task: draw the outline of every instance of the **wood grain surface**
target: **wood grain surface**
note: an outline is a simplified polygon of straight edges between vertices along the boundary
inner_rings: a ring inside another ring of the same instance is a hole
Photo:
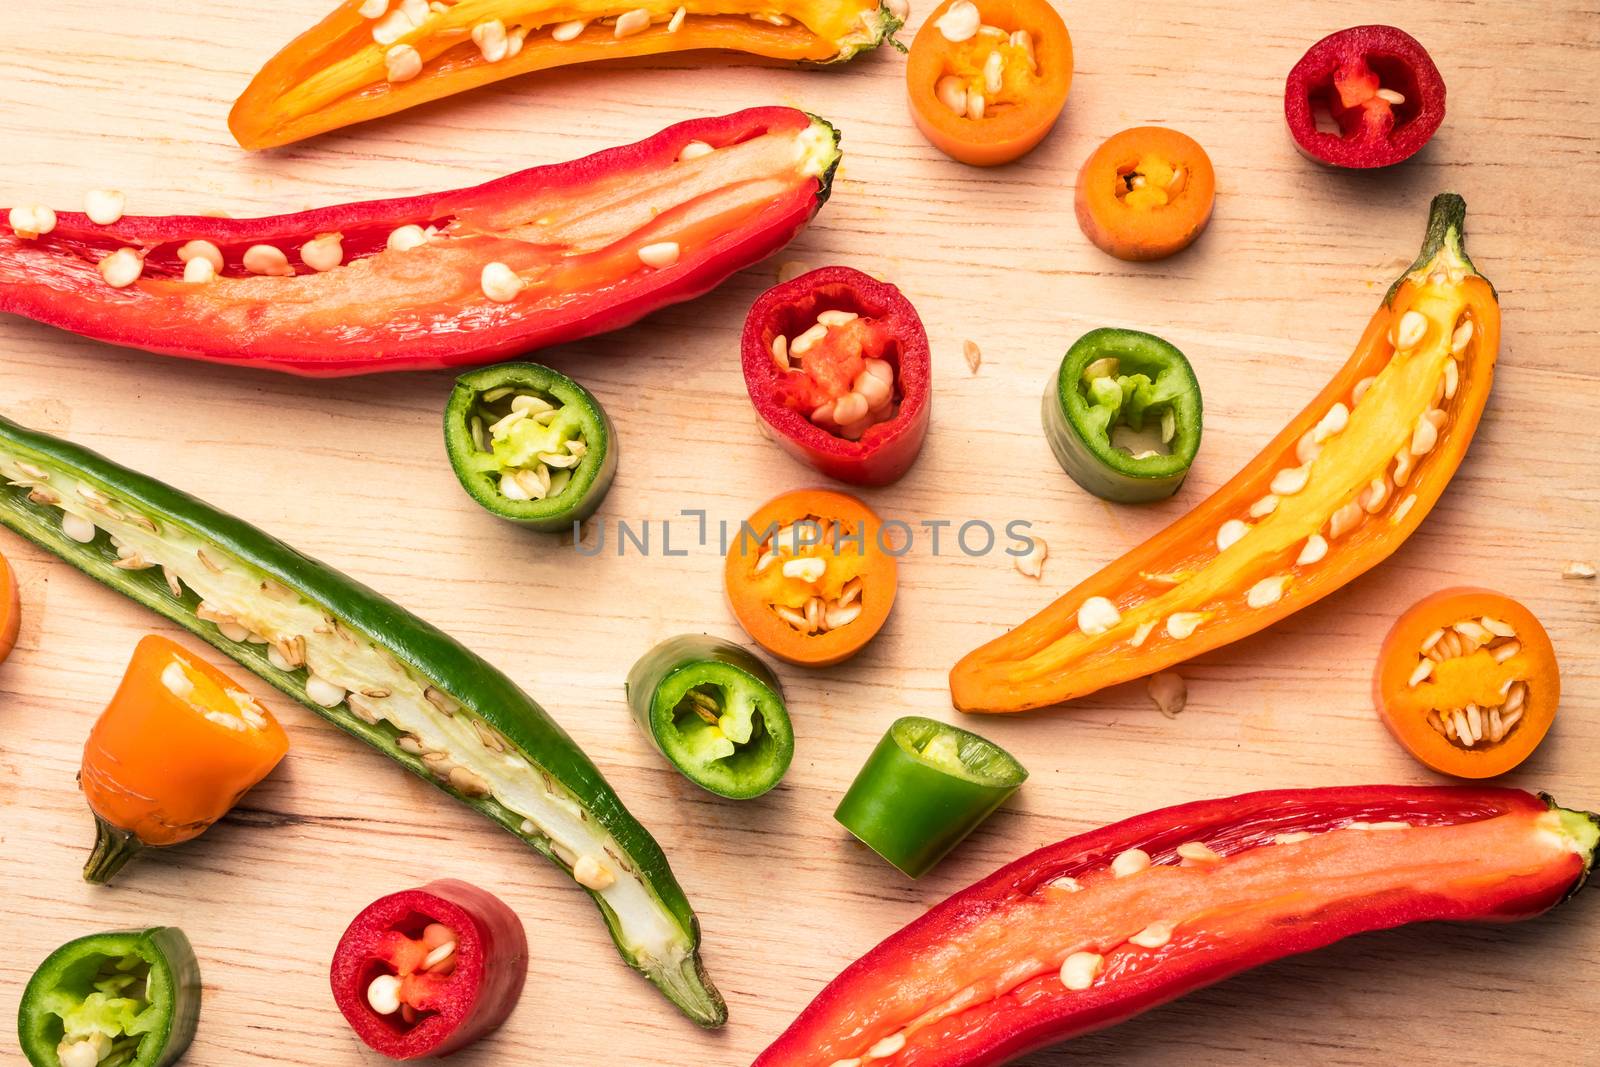
[[[775,793],[744,805],[712,799],[672,772],[629,721],[621,696],[625,670],[654,641],[688,630],[742,637],[723,600],[720,558],[680,516],[672,534],[687,556],[613,554],[592,558],[492,519],[462,494],[444,459],[438,422],[450,379],[433,373],[314,383],[109,349],[13,317],[0,321],[0,414],[69,436],[208,499],[380,589],[490,658],[539,699],[579,739],[667,851],[704,924],[707,961],[732,1010],[724,1032],[700,1033],[619,962],[589,902],[525,847],[259,683],[251,685],[293,733],[291,758],[195,844],[141,859],[108,891],[79,880],[92,823],[73,781],[83,740],[142,633],[172,628],[7,533],[0,543],[19,571],[25,611],[20,648],[0,672],[0,1062],[15,1063],[14,1008],[32,967],[62,940],[103,927],[181,923],[203,960],[206,1012],[188,1064],[374,1065],[333,1006],[325,973],[333,944],[352,915],[377,895],[452,874],[497,891],[528,923],[531,982],[508,1027],[453,1063],[734,1065],[748,1062],[841,967],[932,903],[1021,852],[1156,806],[1256,788],[1436,780],[1392,743],[1370,707],[1369,678],[1377,645],[1396,613],[1426,592],[1471,580],[1519,597],[1542,618],[1561,654],[1566,698],[1553,732],[1510,782],[1550,790],[1570,805],[1600,806],[1600,588],[1559,577],[1566,559],[1600,557],[1594,264],[1600,227],[1600,18],[1590,2],[1225,3],[1208,0],[1062,4],[1078,53],[1073,93],[1055,134],[1020,164],[984,172],[952,163],[923,142],[905,113],[902,59],[888,48],[831,73],[677,61],[524,78],[280,151],[246,156],[226,135],[227,107],[262,61],[325,13],[331,0],[35,0],[0,3],[0,200],[77,209],[87,188],[125,189],[133,214],[220,209],[243,215],[455,186],[643,137],[674,120],[772,102],[802,106],[837,123],[847,153],[831,203],[788,252],[634,328],[541,356],[591,386],[619,423],[623,466],[602,514],[608,522],[670,519],[688,507],[736,522],[776,492],[818,481],[758,434],[736,360],[743,313],[786,261],[851,264],[886,274],[917,304],[934,346],[935,424],[921,461],[901,484],[865,495],[887,518],[1032,522],[1051,547],[1042,582],[1022,578],[1003,554],[971,559],[918,535],[892,619],[863,656],[830,671],[783,670],[798,740],[794,769]],[[954,660],[1181,514],[1249,459],[1345,359],[1386,285],[1418,247],[1429,196],[1446,188],[1466,195],[1473,258],[1500,289],[1506,331],[1493,398],[1465,466],[1420,532],[1380,570],[1266,633],[1184,665],[1190,705],[1169,722],[1135,682],[1055,712],[969,722],[1016,753],[1034,774],[1018,797],[933,874],[912,884],[854,843],[830,818],[836,800],[890,720],[910,711],[952,719],[945,674]],[[1592,1011],[1600,1000],[1600,892],[1539,921],[1501,929],[1434,926],[1365,937],[1228,983],[1025,1064],[1596,1064]],[[1069,342],[1105,323],[1147,327],[1186,350],[1206,393],[1206,436],[1191,480],[1172,502],[1140,508],[1102,504],[1062,476],[1039,433],[1038,396]],[[1419,157],[1385,174],[1330,173],[1300,158],[1283,128],[1282,77],[1321,35],[1362,21],[1398,23],[1426,43],[1449,83],[1449,118]],[[1150,266],[1111,261],[1082,239],[1070,206],[1076,167],[1104,136],[1140,123],[1173,124],[1206,145],[1219,175],[1215,221],[1191,251]],[[961,355],[969,338],[984,354],[974,375]]]

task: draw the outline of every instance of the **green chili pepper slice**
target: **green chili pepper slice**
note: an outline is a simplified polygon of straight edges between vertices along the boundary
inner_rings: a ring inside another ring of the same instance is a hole
[[[836,809],[834,818],[855,836],[908,876],[916,879],[926,873],[1013,794],[1029,776],[1025,768],[1006,751],[979,735],[925,717],[909,716],[897,720],[884,735]]]
[[[99,933],[75,939],[52,952],[33,974],[23,993],[18,1015],[18,1042],[32,1067],[166,1067],[181,1058],[195,1036],[201,1004],[201,983],[198,963],[187,937],[176,927],[155,927],[143,930]]]
[[[1198,382],[1188,361],[1176,347],[1154,335],[1133,330],[1102,328],[1090,331],[1072,345],[1044,393],[1042,413],[1045,435],[1060,465],[1081,487],[1100,498],[1121,503],[1148,502],[1168,498],[1179,489],[1198,451],[1202,428],[1202,402]]]
[[[778,784],[792,763],[793,733],[778,678],[764,662],[737,644],[707,635],[681,635],[658,644],[632,667],[625,686],[632,716],[658,750],[688,779],[713,794],[732,799],[748,799],[764,794]]]
[[[447,635],[372,590],[256,529],[186,494],[78,446],[0,419],[0,525],[7,526],[95,578],[193,632],[283,692],[495,822],[558,865],[592,895],[621,954],[696,1022],[709,1027],[726,1022],[726,1007],[700,963],[698,922],[657,843],[631,815],[588,757],[548,714],[505,675]]]
[[[458,378],[446,406],[444,420],[446,451],[460,483],[476,502],[495,515],[544,531],[563,530],[595,513],[609,490],[618,464],[613,424],[596,398],[574,380],[550,368],[532,363],[508,363],[467,373]]]

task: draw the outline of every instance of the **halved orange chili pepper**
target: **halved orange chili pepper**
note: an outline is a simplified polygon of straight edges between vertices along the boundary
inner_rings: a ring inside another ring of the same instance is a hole
[[[969,712],[1012,712],[1054,704],[1157,671],[1256,632],[1338,589],[1394,553],[1430,511],[1463,459],[1488,398],[1501,330],[1496,292],[1467,259],[1464,247],[1465,203],[1453,193],[1435,197],[1423,251],[1373,315],[1350,360],[1316,398],[1239,474],[1180,520],[1075,587],[1038,615],[961,659],[949,676],[955,706]]]
[[[4,556],[0,554],[0,664],[6,660],[14,648],[19,634],[21,611],[19,587],[13,572]]]
[[[1074,68],[1072,42],[1064,22],[1047,0],[946,0],[926,21],[914,39],[906,69],[910,107],[917,126],[933,145],[960,162],[987,167],[1010,162],[1034,148],[1053,128],[1068,96]]]
[[[222,672],[166,637],[151,635],[141,639],[119,688],[94,726],[84,750],[79,782],[97,822],[97,842],[83,874],[90,882],[105,883],[144,846],[167,846],[193,839],[228,812],[246,792],[269,774],[286,754],[289,740],[273,716]]]
[[[897,589],[897,562],[886,546],[881,520],[865,503],[833,490],[796,490],[772,499],[749,518],[734,539],[725,562],[725,584],[735,616],[753,640],[777,657],[802,666],[830,666],[853,656],[878,633],[890,613]]]
[[[1399,617],[1382,643],[1373,683],[1374,704],[1390,732],[1418,760],[1436,771],[1465,778],[1485,778],[1507,772],[1525,760],[1541,742],[1553,722],[1560,698],[1560,673],[1551,641],[1534,614],[1513,599],[1486,589],[1458,586],[1425,597]]]
[[[1075,198],[1076,213],[1082,231],[1098,248],[1117,258],[1137,261],[1164,258],[1190,245],[1210,221],[1215,194],[1215,175],[1208,155],[1196,141],[1181,132],[1161,127],[1146,126],[1125,130],[1109,138],[1087,159],[1079,173]]]

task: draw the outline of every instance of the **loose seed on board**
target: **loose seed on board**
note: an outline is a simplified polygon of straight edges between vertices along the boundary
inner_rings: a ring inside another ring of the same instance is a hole
[[[1121,852],[1113,859],[1110,866],[1113,876],[1119,878],[1128,877],[1142,872],[1150,867],[1151,861],[1149,854],[1142,849],[1132,848]]]
[[[480,285],[483,293],[491,301],[497,303],[508,303],[514,300],[528,284],[513,270],[507,265],[501,262],[491,262],[483,266],[480,277]]]
[[[1160,672],[1149,677],[1146,684],[1148,694],[1162,714],[1168,718],[1175,718],[1186,706],[1187,692],[1185,680],[1175,672]]]
[[[1572,560],[1568,562],[1562,570],[1562,579],[1583,580],[1590,580],[1595,578],[1597,573],[1595,566],[1587,561]]]
[[[614,37],[619,39],[638,34],[648,29],[651,23],[651,14],[647,8],[636,8],[618,16],[614,28]]]
[[[102,258],[98,264],[99,272],[107,284],[114,288],[126,288],[134,284],[142,274],[144,266],[144,257],[135,249],[124,247]]]
[[[642,247],[638,251],[639,258],[643,264],[655,269],[662,269],[672,266],[678,261],[680,254],[680,245],[676,242],[669,241],[653,243]]]
[[[259,244],[249,247],[244,254],[242,262],[246,270],[253,274],[269,276],[289,276],[295,273],[283,251],[275,246],[266,244]]]
[[[121,191],[98,189],[89,191],[85,197],[85,213],[91,221],[98,225],[110,225],[120,220],[125,213],[126,197]]]
[[[1032,578],[1041,578],[1042,570],[1048,555],[1048,544],[1041,538],[1033,537],[1030,549],[1023,554],[1013,557],[1015,569],[1024,576]]]
[[[1060,974],[1061,981],[1066,988],[1073,991],[1082,991],[1090,988],[1103,967],[1103,956],[1089,952],[1078,952],[1068,956],[1061,967]]]
[[[1080,631],[1091,636],[1102,634],[1114,627],[1121,619],[1120,613],[1111,600],[1101,596],[1094,596],[1085,600],[1076,613],[1077,624]]]
[[[1307,566],[1321,561],[1326,555],[1328,550],[1328,541],[1321,534],[1312,534],[1307,540],[1296,560],[1296,564],[1300,566]]]

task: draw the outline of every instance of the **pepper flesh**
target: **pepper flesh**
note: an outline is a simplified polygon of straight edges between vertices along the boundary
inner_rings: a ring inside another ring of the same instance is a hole
[[[14,573],[4,556],[0,554],[0,663],[4,662],[14,650],[20,631],[21,607],[19,587]]]
[[[1100,498],[1127,504],[1169,498],[1182,485],[1199,447],[1202,428],[1202,400],[1195,374],[1180,350],[1160,338],[1139,331],[1103,328],[1090,331],[1071,346],[1044,394],[1042,416],[1046,438],[1061,466],[1080,486]]]
[[[803,666],[831,666],[855,655],[880,631],[892,608],[897,588],[897,562],[888,550],[881,520],[867,505],[850,495],[826,490],[796,490],[773,498],[743,523],[726,556],[724,578],[730,604],[739,623],[758,644],[781,659]]]
[[[17,1027],[20,1049],[32,1067],[73,1067],[82,1061],[107,1067],[168,1067],[181,1058],[195,1036],[201,1003],[201,982],[197,960],[186,936],[176,927],[91,934],[71,941],[51,953],[31,976],[21,998]]]
[[[1349,361],[1327,386],[1244,470],[1179,521],[1080,584],[1032,619],[963,658],[950,673],[954,705],[972,712],[1009,712],[1047,706],[1148,674],[1258,631],[1329,594],[1388,557],[1412,533],[1437,501],[1465,454],[1490,391],[1501,320],[1494,290],[1466,258],[1463,242],[1465,204],[1452,193],[1435,197],[1423,254],[1378,308]]]
[[[1090,155],[1079,172],[1075,194],[1075,211],[1081,229],[1091,242],[1108,254],[1131,262],[1160,259],[1182,250],[1195,240],[1209,223],[1215,198],[1215,174],[1208,156],[1200,144],[1180,131],[1148,125],[1125,130],[1108,139]]]
[[[599,890],[586,884],[622,957],[701,1026],[726,1022],[726,1007],[700,963],[698,922],[660,847],[624,806],[593,763],[549,715],[499,671],[448,636],[375,592],[242,522],[149,477],[124,468],[84,448],[0,419],[0,522],[114,589],[188,629],[300,703],[514,834],[570,875],[587,860],[609,871],[613,880]],[[80,543],[63,528],[63,511],[95,529],[93,542]],[[134,551],[144,566],[133,570],[109,543],[107,533]]]
[[[661,307],[696,297],[791,241],[825,201],[839,156],[834,128],[795,109],[771,107],[677,124],[643,141],[567,163],[534,168],[472,188],[249,220],[128,216],[102,227],[79,213],[60,212],[54,231],[36,239],[0,231],[0,311],[20,314],[94,339],[176,356],[322,377],[474,365],[620,328]],[[282,277],[249,273],[241,264],[248,250],[264,245],[291,254],[313,237],[341,234],[345,261],[326,272],[291,262]],[[110,286],[96,264],[121,247],[142,256],[142,276],[124,289]],[[182,280],[195,241],[209,242],[221,256],[222,275],[198,284]],[[484,270],[497,262],[523,287],[503,302],[485,292]],[[645,263],[651,249],[674,249],[672,262]],[[416,247],[390,246],[390,239],[408,226]],[[711,145],[711,153],[680,159],[686,145]]]
[[[1318,41],[1293,67],[1286,80],[1284,100],[1286,120],[1297,147],[1306,157],[1331,166],[1366,169],[1392,165],[1413,156],[1435,134],[1445,115],[1446,90],[1442,75],[1418,40],[1394,26],[1368,25],[1341,30]],[[1318,111],[1325,111],[1338,128],[1336,132],[1318,129]]]
[[[446,406],[444,420],[446,452],[459,481],[472,498],[492,514],[544,531],[565,529],[590,517],[599,508],[614,478],[618,460],[614,425],[597,399],[576,381],[545,366],[513,362],[475,371],[459,377]]]
[[[914,308],[897,287],[845,266],[818,268],[769,290],[756,301],[747,317],[741,341],[742,365],[749,395],[769,434],[788,454],[828,476],[852,484],[878,486],[894,483],[914,464],[926,437],[931,413],[931,362],[926,332]],[[864,394],[883,387],[869,380],[885,369],[893,376],[881,406],[874,409]],[[862,418],[841,427],[833,416],[847,402],[862,407]],[[793,349],[818,328],[826,334],[800,353]],[[852,315],[856,318],[829,326],[825,319]]]
[[[219,670],[168,638],[151,634],[140,641],[117,692],[92,729],[84,749],[79,781],[97,825],[97,844],[84,869],[84,878],[95,883],[107,883],[143,846],[168,846],[198,837],[276,767],[289,750],[288,738],[272,715]]]
[[[1383,642],[1373,680],[1374,704],[1393,736],[1419,761],[1437,771],[1466,778],[1486,778],[1510,771],[1531,755],[1550,729],[1560,701],[1560,674],[1552,642],[1537,618],[1517,601],[1486,589],[1465,587],[1442,590],[1419,601],[1398,618]]]
[[[905,70],[911,114],[920,131],[935,147],[957,161],[982,167],[1011,163],[1036,147],[1053,128],[1069,94],[1074,68],[1073,42],[1062,18],[1047,0],[976,0],[980,29],[962,40],[952,41],[940,25],[954,6],[971,0],[945,0],[926,20],[915,37]]]
[[[668,639],[647,652],[629,671],[625,691],[634,720],[656,748],[690,781],[716,795],[732,799],[750,799],[764,794],[778,784],[792,763],[793,733],[778,677],[758,658],[733,642],[693,633]]]
[[[924,717],[906,716],[891,724],[834,812],[836,820],[862,842],[909,877],[918,878],[930,870],[1018,790],[1029,774],[1007,751],[978,735]]]
[[[1600,816],[1562,809],[1527,792],[1503,789],[1364,786],[1267,792],[1170,807],[1074,837],[1026,856],[938,905],[848,967],[755,1062],[755,1067],[823,1067],[864,1057],[884,1067],[994,1067],[1029,1052],[1114,1023],[1255,966],[1330,944],[1352,934],[1429,920],[1504,922],[1536,916],[1574,893],[1587,879],[1600,833]]]
[[[537,0],[483,0],[433,12],[420,0],[401,0],[377,19],[363,19],[356,3],[345,3],[278,53],[254,78],[232,108],[228,126],[241,146],[250,149],[272,147],[395,112],[519,74],[587,62],[707,50],[730,50],[773,59],[814,64],[840,63],[892,39],[901,22],[876,0],[775,0],[763,7],[716,2],[680,7],[675,0],[651,0],[637,7],[592,2],[554,5]],[[415,51],[421,69],[409,78],[391,78],[389,57]],[[617,29],[617,17],[635,10],[650,16],[630,33]],[[473,34],[489,35],[480,45]]]
[[[330,981],[336,1003],[359,1038],[370,1048],[394,1060],[448,1055],[472,1044],[500,1026],[516,1005],[525,984],[529,959],[525,930],[515,913],[497,897],[473,885],[451,878],[379,898],[357,915],[338,942],[330,969]],[[371,1006],[369,991],[380,975],[399,979],[399,1008],[382,1015]]]

